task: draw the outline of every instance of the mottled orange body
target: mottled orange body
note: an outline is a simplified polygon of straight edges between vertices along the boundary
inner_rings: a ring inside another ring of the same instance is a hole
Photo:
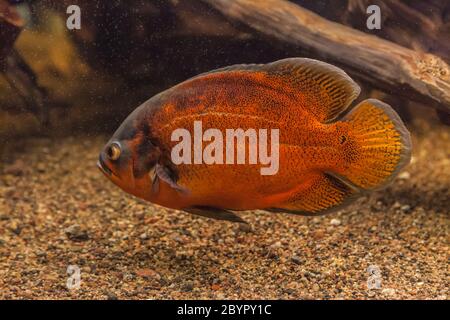
[[[152,191],[152,179],[147,175],[133,178],[133,183],[119,176],[118,181],[112,180],[128,192],[157,204],[176,209],[186,209],[198,206],[234,210],[264,209],[309,214],[327,210],[342,205],[362,192],[382,186],[406,163],[409,156],[409,136],[395,112],[387,106],[376,100],[366,100],[344,117],[340,116],[359,93],[357,85],[341,70],[313,60],[303,59],[289,59],[265,65],[236,66],[208,73],[191,79],[152,98],[134,112],[118,132],[135,128],[128,142],[131,153],[137,153],[144,140],[149,139],[158,150],[160,163],[168,167],[176,178],[176,184],[190,192],[184,193],[162,182],[156,192]],[[215,128],[223,131],[233,128],[279,129],[279,172],[272,176],[260,175],[260,165],[202,164],[183,164],[175,166],[170,161],[170,151],[176,143],[171,140],[171,133],[178,128],[184,128],[192,132],[194,121],[202,121],[204,129]]]

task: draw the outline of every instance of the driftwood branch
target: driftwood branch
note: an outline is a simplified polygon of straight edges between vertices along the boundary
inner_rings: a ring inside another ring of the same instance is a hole
[[[13,45],[21,30],[24,24],[23,20],[19,16],[17,12],[14,7],[4,0],[0,0],[0,71],[5,67],[6,58],[12,49]]]
[[[41,122],[46,125],[48,124],[48,114],[45,108],[45,90],[38,85],[36,76],[31,68],[27,64],[20,55],[13,47],[14,43],[21,31],[24,25],[24,21],[20,17],[16,9],[5,0],[0,0],[0,76],[2,73],[10,85],[22,99],[27,110],[36,114]]]
[[[440,58],[435,55],[417,52],[380,38],[327,20],[312,12],[287,1],[281,0],[202,0],[232,20],[239,22],[264,35],[291,46],[299,52],[298,49],[320,59],[339,65],[350,74],[367,82],[373,86],[393,94],[416,100],[446,112],[450,114],[450,67]]]

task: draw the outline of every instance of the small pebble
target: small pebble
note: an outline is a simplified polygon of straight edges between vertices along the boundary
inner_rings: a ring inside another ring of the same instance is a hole
[[[118,299],[117,295],[112,292],[108,292],[110,291],[106,292],[106,299],[109,300],[118,300]]]
[[[411,206],[409,205],[402,205],[400,208],[401,211],[405,213],[409,212],[411,210]]]
[[[270,247],[271,250],[276,250],[282,247],[282,246],[281,242],[277,242],[272,245]]]
[[[9,228],[12,232],[18,236],[20,235],[22,231],[22,227],[17,221],[13,221],[9,226]]]
[[[46,170],[46,165],[43,163],[39,163],[36,167],[37,171],[41,173],[44,173]]]
[[[334,226],[339,226],[341,224],[341,220],[334,218],[335,219],[331,219],[330,224]]]
[[[395,294],[395,289],[391,288],[384,288],[386,289],[382,289],[381,293],[385,295],[387,295],[391,296]]]
[[[253,231],[251,225],[246,223],[239,223],[238,230],[241,232],[248,233]]]
[[[295,264],[299,264],[297,265],[303,264],[304,260],[303,262],[303,259],[295,255],[291,257],[292,262],[294,262]]]
[[[153,270],[148,268],[143,268],[145,269],[140,269],[136,271],[136,275],[137,275],[144,278],[152,278],[158,280],[162,277],[157,273],[157,272]]]
[[[36,256],[39,257],[44,257],[46,256],[46,252],[39,250],[35,252]]]
[[[187,281],[187,282],[183,284],[181,289],[185,292],[189,292],[193,290],[194,289],[194,285],[192,281]]]
[[[222,300],[225,299],[225,295],[222,293],[217,293],[216,297],[218,300]]]
[[[141,240],[147,240],[148,238],[148,237],[147,233],[143,233],[139,236]]]
[[[410,179],[411,176],[409,172],[405,171],[401,173],[398,176],[399,179],[406,180]]]
[[[89,237],[87,231],[81,228],[79,225],[75,224],[74,224],[65,229],[64,231],[68,238],[73,241],[85,241],[89,239]]]

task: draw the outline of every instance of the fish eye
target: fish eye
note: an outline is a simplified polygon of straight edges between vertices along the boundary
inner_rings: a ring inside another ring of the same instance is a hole
[[[114,142],[107,148],[106,153],[109,159],[113,161],[117,160],[120,157],[121,153],[121,148],[119,143],[115,142]]]

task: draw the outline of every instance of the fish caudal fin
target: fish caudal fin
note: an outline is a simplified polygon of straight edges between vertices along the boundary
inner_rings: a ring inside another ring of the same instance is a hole
[[[362,190],[370,190],[382,188],[388,184],[404,166],[409,163],[411,154],[411,142],[409,133],[402,121],[395,111],[388,105],[376,99],[368,99],[360,103],[348,114],[342,119],[350,124],[350,129],[355,145],[356,151],[351,153],[350,165],[343,174],[343,178],[348,180]]]

